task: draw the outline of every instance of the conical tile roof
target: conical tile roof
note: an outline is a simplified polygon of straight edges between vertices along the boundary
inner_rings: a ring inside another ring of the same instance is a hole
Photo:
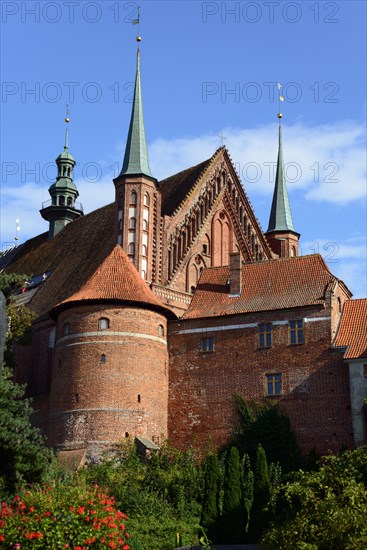
[[[153,309],[159,309],[163,312],[172,315],[172,312],[161,303],[141,277],[134,266],[125,253],[120,245],[116,245],[110,253],[80,289],[69,297],[58,304],[52,310],[53,315],[73,304],[83,302],[122,302],[149,306]]]

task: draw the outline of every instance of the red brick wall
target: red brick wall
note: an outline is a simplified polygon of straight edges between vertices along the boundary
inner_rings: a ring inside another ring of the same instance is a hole
[[[330,316],[330,308],[317,307],[306,308],[191,321],[170,322],[169,349],[170,354],[169,413],[169,437],[173,444],[182,448],[193,442],[204,446],[211,437],[214,444],[219,446],[227,440],[237,422],[237,416],[234,397],[237,392],[249,400],[266,400],[266,374],[282,373],[282,396],[267,398],[279,404],[288,414],[302,450],[306,452],[315,445],[319,452],[338,451],[342,444],[353,446],[348,374],[339,354],[330,350],[330,319],[304,323],[305,344],[289,345],[289,325],[273,326],[273,346],[269,349],[259,349],[258,327],[217,331],[205,331],[205,327],[221,327],[232,325]],[[215,352],[201,352],[202,336],[215,336]],[[180,331],[204,327],[204,332],[189,334],[179,334]]]
[[[59,314],[57,326],[57,337],[50,400],[50,416],[48,430],[49,444],[63,448],[74,448],[96,442],[118,442],[128,434],[159,438],[167,435],[168,365],[166,338],[166,320],[160,313],[135,308],[100,305],[74,307]],[[98,330],[98,319],[104,316],[110,320],[109,330]],[[63,326],[67,321],[70,325],[70,335],[63,336]],[[159,337],[159,324],[163,327],[164,335]],[[100,361],[103,353],[106,357],[106,363]]]

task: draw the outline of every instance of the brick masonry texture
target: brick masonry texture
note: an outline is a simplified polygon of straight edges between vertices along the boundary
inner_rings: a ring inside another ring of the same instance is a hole
[[[158,313],[138,308],[100,305],[82,305],[63,312],[58,317],[53,376],[50,395],[48,443],[59,448],[84,447],[93,442],[109,443],[121,440],[127,435],[145,435],[156,440],[167,436],[168,366],[166,337],[158,334],[166,334],[166,318]],[[110,325],[108,330],[99,330],[100,317],[109,319]],[[70,332],[66,337],[63,333],[65,323],[69,323]]]
[[[247,400],[263,401],[267,399],[277,403],[289,416],[300,445],[304,452],[315,446],[319,452],[339,451],[341,444],[353,445],[353,435],[350,414],[348,371],[339,353],[330,350],[330,319],[304,323],[304,344],[289,345],[289,328],[287,324],[273,326],[273,346],[267,349],[259,349],[259,328],[251,328],[211,331],[212,327],[223,328],[229,325],[259,323],[276,321],[321,318],[330,315],[330,310],[316,307],[238,315],[222,318],[200,320],[196,322],[181,320],[170,324],[169,349],[171,359],[169,391],[169,432],[172,443],[183,449],[190,443],[205,445],[211,439],[214,446],[219,446],[230,437],[238,421],[234,395],[239,394]],[[282,395],[266,398],[266,374],[282,373]],[[202,337],[214,337],[215,346],[213,352],[202,352]],[[180,334],[182,330],[191,330],[197,328],[204,329],[202,333]]]

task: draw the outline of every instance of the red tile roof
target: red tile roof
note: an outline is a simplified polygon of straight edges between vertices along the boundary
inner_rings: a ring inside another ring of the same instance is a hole
[[[348,359],[367,358],[367,298],[347,301],[344,305],[337,335],[334,341],[334,346],[347,348],[343,358]]]
[[[153,293],[141,277],[136,269],[125,253],[120,245],[116,245],[93,274],[81,288],[71,296],[55,306],[52,311],[54,314],[65,308],[77,303],[108,301],[115,302],[127,302],[130,304],[140,304],[147,305],[166,313],[171,313]]]
[[[219,316],[242,313],[264,311],[291,308],[323,303],[326,289],[329,284],[338,280],[331,273],[319,254],[250,263],[242,265],[242,292],[240,297],[229,297],[229,284],[230,270],[229,266],[204,269],[191,304],[183,318],[187,319]]]

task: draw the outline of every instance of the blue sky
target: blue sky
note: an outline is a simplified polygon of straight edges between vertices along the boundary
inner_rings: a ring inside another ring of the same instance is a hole
[[[141,2],[141,32],[142,79],[145,120],[151,167],[158,180],[210,157],[221,143],[222,134],[263,229],[267,228],[273,185],[273,167],[277,154],[277,119],[276,82],[283,84],[283,140],[290,198],[295,227],[301,234],[301,249],[304,254],[320,251],[335,274],[344,280],[356,297],[366,295],[366,164],[365,147],[366,113],[366,2],[350,0],[346,2],[269,1],[229,2],[206,1]],[[1,249],[14,242],[16,217],[20,219],[20,242],[46,230],[47,224],[38,213],[41,203],[49,199],[48,188],[55,178],[54,160],[63,148],[65,105],[70,107],[70,149],[78,162],[74,175],[86,213],[113,200],[114,191],[112,180],[122,160],[130,115],[132,84],[134,77],[137,27],[130,23],[137,15],[137,3],[120,1],[1,1],[1,71],[2,87],[1,110]]]

